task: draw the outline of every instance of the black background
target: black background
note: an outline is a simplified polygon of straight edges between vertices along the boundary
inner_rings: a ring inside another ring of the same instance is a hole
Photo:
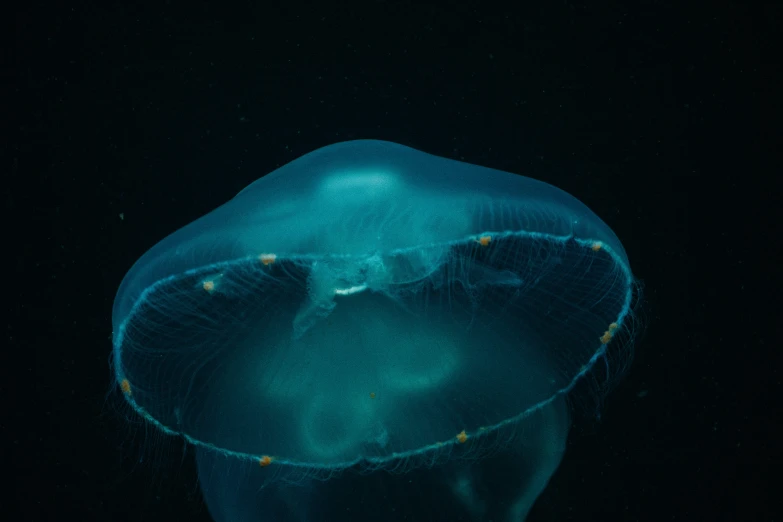
[[[564,461],[529,520],[781,520],[774,478],[780,468],[780,371],[774,362],[780,349],[779,207],[780,143],[779,59],[772,41],[781,24],[781,7],[770,4],[623,2],[434,3],[348,0],[340,3],[256,2],[119,2],[28,4],[15,10],[13,40],[4,44],[2,119],[10,137],[1,144],[4,187],[6,333],[3,339],[3,511],[10,520],[210,520],[199,496],[192,458],[178,441],[162,440],[119,412],[109,369],[112,300],[122,277],[137,257],[165,235],[228,200],[249,182],[310,150],[344,139],[373,138],[394,141],[435,154],[538,178],[562,188],[584,201],[617,232],[645,289],[645,331],[629,374],[607,400],[601,422],[576,422]]]

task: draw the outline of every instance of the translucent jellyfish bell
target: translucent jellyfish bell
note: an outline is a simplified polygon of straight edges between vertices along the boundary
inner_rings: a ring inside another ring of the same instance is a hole
[[[363,140],[336,144],[312,152],[257,180],[227,203],[161,241],[134,265],[120,287],[113,310],[115,373],[126,399],[147,421],[196,445],[201,485],[211,514],[217,520],[348,520],[398,520],[405,508],[409,520],[522,520],[562,459],[569,422],[564,397],[604,354],[629,313],[634,283],[622,245],[612,231],[582,203],[556,188],[528,178],[433,156],[389,142]]]

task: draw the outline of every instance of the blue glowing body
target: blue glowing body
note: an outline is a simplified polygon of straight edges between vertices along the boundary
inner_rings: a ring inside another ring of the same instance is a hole
[[[582,203],[559,189],[525,177],[433,156],[389,142],[363,140],[336,144],[307,154],[253,183],[227,203],[164,239],[138,260],[122,282],[113,309],[115,373],[127,401],[151,424],[196,446],[200,480],[209,511],[217,521],[438,520],[523,520],[562,459],[569,423],[565,397],[605,354],[630,312],[634,282],[624,250],[614,233]],[[626,360],[630,346],[618,351]]]

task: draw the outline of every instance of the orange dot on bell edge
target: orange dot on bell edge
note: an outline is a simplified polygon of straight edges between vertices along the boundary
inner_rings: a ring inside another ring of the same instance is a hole
[[[478,239],[477,242],[483,246],[487,246],[491,241],[491,236],[487,235],[488,236],[483,236]]]
[[[273,461],[272,457],[271,457],[267,455],[263,455],[259,460],[259,465],[262,467],[266,467],[270,465]]]
[[[261,254],[260,256],[259,254],[259,259],[263,265],[267,266],[273,264],[276,260],[276,254]]]
[[[131,394],[131,387],[128,379],[124,378],[120,383],[120,387],[122,392],[126,395],[130,396]]]
[[[456,437],[458,442],[461,444],[465,442],[468,438],[467,434],[466,434],[465,430],[462,430]]]
[[[602,249],[602,244],[599,242],[594,242],[591,247],[593,251],[597,252]]]

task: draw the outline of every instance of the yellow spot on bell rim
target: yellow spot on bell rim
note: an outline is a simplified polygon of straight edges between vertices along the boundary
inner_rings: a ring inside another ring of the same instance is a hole
[[[262,467],[266,467],[270,465],[273,461],[273,458],[267,455],[265,455],[260,458],[259,459],[259,465]]]
[[[259,257],[260,262],[265,266],[268,266],[276,262],[276,254],[260,254]]]

